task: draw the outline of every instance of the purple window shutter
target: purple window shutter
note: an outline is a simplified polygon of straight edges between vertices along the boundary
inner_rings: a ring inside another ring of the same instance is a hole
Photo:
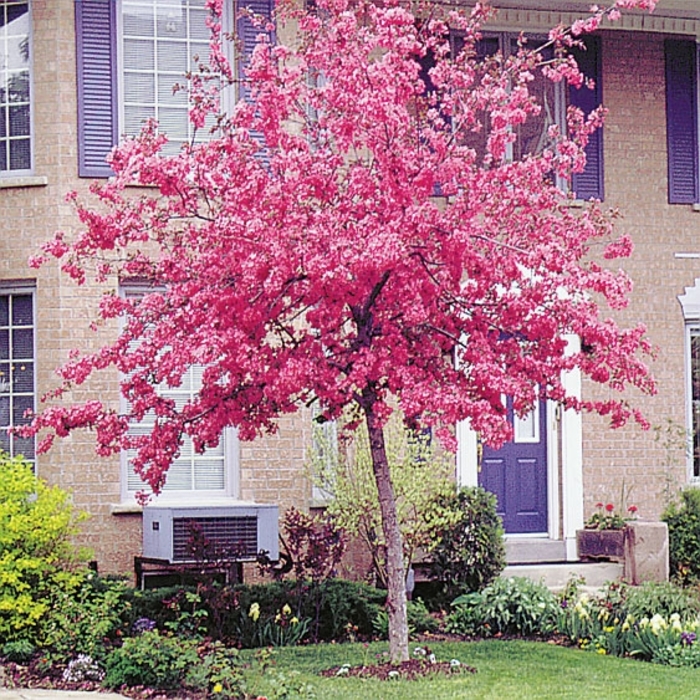
[[[118,139],[117,112],[116,27],[116,0],[75,0],[78,113],[78,169],[80,177],[108,177],[113,173],[104,160]]]
[[[594,87],[590,88],[585,85],[579,88],[570,87],[570,104],[580,108],[586,116],[602,104],[602,75],[601,44],[600,37],[590,36],[584,39],[586,50],[579,49],[572,52],[581,70],[585,77],[594,81]],[[604,196],[603,141],[603,129],[597,129],[591,136],[585,150],[587,162],[583,172],[574,174],[572,186],[577,198],[587,200],[592,198],[602,200]]]
[[[667,39],[665,43],[666,98],[668,166],[668,200],[670,204],[691,204],[697,202],[699,193],[698,174],[697,96],[696,40],[674,39]]]
[[[242,45],[241,55],[238,64],[238,77],[240,81],[239,98],[249,99],[250,91],[245,74],[245,70],[249,63],[256,43],[256,37],[263,31],[261,27],[255,27],[248,17],[240,15],[237,19],[237,36]],[[239,0],[238,9],[247,8],[255,14],[271,19],[274,6],[274,0]]]

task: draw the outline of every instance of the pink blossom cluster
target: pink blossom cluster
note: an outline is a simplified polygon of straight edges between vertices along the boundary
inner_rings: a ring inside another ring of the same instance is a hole
[[[453,424],[465,419],[494,446],[511,437],[501,397],[509,394],[520,414],[545,397],[571,408],[602,413],[619,426],[631,417],[644,422],[621,393],[629,385],[651,393],[655,387],[642,358],[649,350],[643,328],[621,329],[606,310],[623,308],[631,283],[624,273],[596,260],[595,250],[603,242],[607,260],[631,253],[629,237],[615,238],[611,217],[594,201],[580,210],[554,182],[553,172],[566,180],[585,166],[584,144],[602,119],[602,110],[586,118],[572,109],[567,134],[552,130],[550,147],[515,162],[506,157],[518,127],[541,110],[531,88],[534,73],[546,69],[547,78],[581,84],[581,74],[563,49],[553,62],[524,45],[514,56],[475,59],[485,9],[442,13],[439,4],[419,18],[397,1],[318,0],[315,13],[303,13],[296,2],[281,0],[276,20],[297,27],[294,46],[274,45],[264,23],[246,76],[253,100],[218,118],[219,129],[208,142],[185,144],[175,157],[161,154],[165,137],[150,123],[137,138],[125,140],[110,157],[115,177],[93,186],[91,198],[72,197],[81,229],[76,234],[60,233],[43,248],[75,281],[148,280],[153,290],[139,304],[106,292],[98,311],[99,320],[126,318],[118,338],[98,351],[73,357],[61,370],[62,386],[35,420],[33,430],[62,436],[77,428],[94,428],[100,455],[132,448],[139,473],[158,490],[185,434],[192,437],[198,450],[217,443],[225,426],[236,426],[245,441],[276,428],[277,419],[315,401],[329,420],[353,405],[378,427],[398,405],[409,424],[431,426],[453,448]],[[83,384],[97,371],[117,369],[129,415],[122,415],[110,400],[71,405],[59,401],[61,392]],[[192,82],[192,121],[198,126],[220,109],[214,80]],[[201,391],[182,406],[162,396],[157,385],[179,386],[192,364],[205,366]],[[594,402],[568,394],[562,377],[574,369],[612,390],[608,399]],[[219,43],[221,0],[208,0],[213,34],[212,69],[218,80],[236,81]],[[155,424],[149,435],[130,436],[128,425],[149,415]],[[594,28],[591,20],[551,34],[553,42]],[[450,48],[450,26],[460,27],[465,47],[455,55]],[[613,8],[650,7],[653,2],[618,0]],[[430,55],[429,83],[420,64]],[[571,336],[579,337],[582,349],[572,351]]]

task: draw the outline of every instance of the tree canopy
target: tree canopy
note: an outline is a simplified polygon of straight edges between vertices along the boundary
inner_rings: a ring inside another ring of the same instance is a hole
[[[100,455],[132,448],[136,469],[158,492],[186,434],[200,450],[217,443],[225,426],[235,426],[244,441],[276,428],[278,418],[317,401],[324,419],[334,419],[350,406],[367,423],[385,530],[398,530],[381,428],[396,406],[410,426],[431,427],[449,448],[454,446],[453,424],[464,419],[495,447],[511,436],[502,396],[512,397],[515,411],[523,415],[542,397],[571,408],[608,415],[615,426],[640,417],[620,393],[629,386],[653,392],[653,382],[641,356],[649,350],[642,327],[620,328],[606,310],[623,308],[632,284],[607,261],[631,253],[630,239],[614,237],[613,218],[596,202],[572,208],[571,175],[585,165],[584,145],[603,117],[600,109],[587,116],[570,106],[565,126],[551,125],[545,133],[544,147],[517,160],[510,157],[519,129],[544,109],[531,89],[534,78],[580,85],[584,79],[568,52],[578,36],[619,15],[620,7],[653,8],[653,0],[618,0],[571,27],[551,30],[548,53],[522,40],[510,55],[479,53],[482,24],[492,12],[485,4],[466,10],[440,4],[358,0],[318,0],[308,13],[292,0],[280,0],[276,11],[277,36],[293,36],[289,45],[273,40],[273,25],[259,18],[260,35],[247,70],[249,101],[240,100],[229,114],[220,113],[219,89],[237,82],[220,37],[221,0],[207,0],[213,37],[209,62],[189,77],[192,121],[202,132],[215,123],[206,139],[185,143],[174,157],[160,153],[168,137],[150,122],[138,137],[124,140],[111,154],[112,179],[92,185],[92,198],[71,196],[80,224],[76,231],[60,233],[44,247],[80,285],[89,277],[111,285],[126,280],[145,280],[153,291],[138,301],[107,290],[98,309],[100,319],[125,318],[120,335],[93,354],[76,354],[59,370],[63,381],[53,398],[102,369],[117,368],[130,415],[120,414],[111,400],[49,405],[34,419],[33,430],[47,429],[41,448],[77,428],[94,428]],[[568,394],[561,377],[573,369],[614,391],[608,400],[589,400]],[[159,385],[178,386],[193,363],[205,366],[201,390],[183,406],[161,394]],[[402,574],[400,536],[389,542],[390,616],[399,609]],[[154,429],[145,435],[133,435],[129,425],[155,415]],[[569,336],[581,338],[580,350],[571,350]],[[392,657],[405,644],[392,637]]]

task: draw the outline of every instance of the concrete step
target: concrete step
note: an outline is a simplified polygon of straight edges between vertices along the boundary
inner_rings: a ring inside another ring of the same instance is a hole
[[[551,590],[556,591],[562,590],[571,578],[584,578],[583,589],[597,590],[608,582],[620,580],[623,574],[623,563],[609,562],[565,562],[563,563],[524,564],[508,564],[500,575],[504,577],[518,576],[529,578],[535,581],[542,582]]]
[[[544,537],[529,537],[507,536],[505,540],[506,560],[508,564],[520,564],[546,562],[567,562],[565,541],[559,540],[554,540]]]

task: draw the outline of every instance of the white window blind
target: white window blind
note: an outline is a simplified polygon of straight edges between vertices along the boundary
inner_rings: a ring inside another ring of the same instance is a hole
[[[226,429],[217,447],[207,448],[201,455],[195,451],[191,438],[185,436],[179,454],[168,471],[163,492],[167,494],[206,492],[216,495],[234,495],[236,480],[234,471],[237,467],[236,453],[237,439],[234,431]],[[203,365],[194,365],[186,373],[180,386],[170,387],[164,384],[159,385],[158,392],[162,396],[173,400],[178,409],[182,408],[187,402],[196,396],[202,385]],[[149,490],[148,486],[136,473],[132,461],[135,453],[129,449],[124,455],[126,471],[126,490],[128,494]],[[133,422],[128,429],[131,436],[148,435],[155,425],[155,417],[148,413],[140,423]],[[145,293],[143,289],[126,287],[121,291],[127,298],[136,299],[142,298]],[[123,400],[123,410],[129,415],[131,407],[128,401]]]
[[[210,32],[205,22],[209,11],[205,8],[205,0],[121,0],[121,58],[123,90],[121,131],[129,135],[137,135],[147,118],[156,118],[159,128],[171,140],[163,152],[175,153],[182,143],[193,139],[193,128],[188,118],[189,105],[186,73],[199,71],[199,64],[208,64]],[[206,126],[196,134],[197,140],[207,139],[210,129]],[[176,84],[185,89],[174,90]]]

